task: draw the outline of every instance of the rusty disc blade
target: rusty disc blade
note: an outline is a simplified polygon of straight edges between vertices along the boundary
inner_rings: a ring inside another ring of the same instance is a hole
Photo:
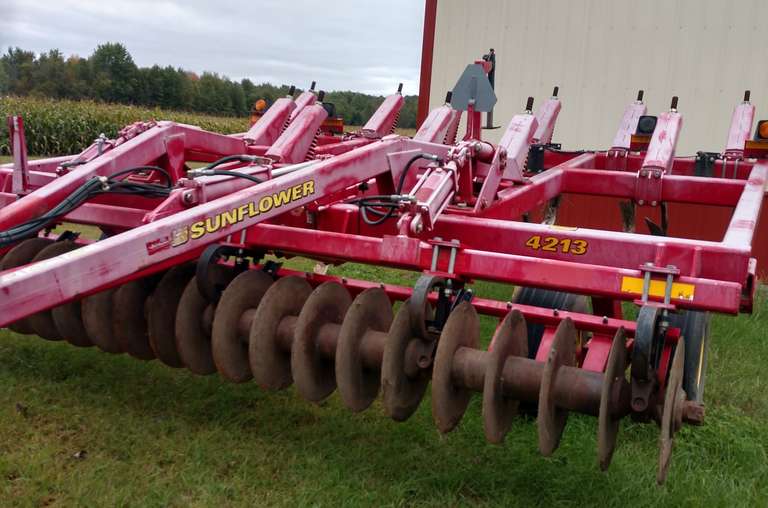
[[[77,300],[52,308],[51,313],[52,317],[57,329],[68,343],[74,346],[81,347],[89,347],[94,345],[88,337],[82,318],[81,301]]]
[[[114,335],[122,351],[137,359],[150,360],[155,358],[154,352],[150,346],[146,313],[147,302],[159,278],[155,277],[148,277],[129,282],[119,287],[114,294],[113,305]]]
[[[375,341],[379,337],[385,338],[393,318],[392,306],[386,293],[382,288],[369,288],[358,295],[352,303],[342,323],[337,346],[335,372],[339,392],[344,405],[356,413],[369,407],[379,393],[381,375],[380,368],[370,369],[364,365],[361,350],[364,340]]]
[[[212,354],[214,362],[221,375],[230,381],[237,383],[245,382],[253,378],[249,362],[247,335],[243,336],[241,332],[240,322],[243,315],[247,310],[257,308],[263,296],[273,282],[271,276],[261,270],[248,270],[236,276],[222,294],[215,311],[212,332]]]
[[[657,476],[657,482],[660,486],[665,483],[667,477],[671,455],[674,445],[674,436],[681,422],[681,414],[686,395],[682,388],[684,368],[685,346],[684,341],[681,337],[677,343],[667,382],[661,422],[661,428],[659,446],[659,462]]]
[[[196,275],[188,283],[179,302],[176,319],[175,332],[177,350],[183,363],[192,372],[199,375],[209,375],[217,372],[213,359],[211,342],[212,324],[216,306],[215,302],[211,302],[199,291],[199,282]],[[225,288],[233,278],[233,269],[213,263],[206,272],[210,287]]]
[[[195,275],[195,265],[190,263],[173,267],[164,274],[147,302],[149,342],[154,354],[161,362],[170,367],[179,368],[184,366],[176,348],[175,331],[175,325],[178,303],[189,280]]]
[[[439,338],[434,364],[432,379],[432,414],[439,432],[446,433],[454,429],[460,421],[468,406],[472,392],[468,387],[456,385],[453,380],[454,357],[460,348],[477,349],[479,342],[479,321],[477,313],[472,305],[465,301],[458,306],[451,312]]]
[[[209,375],[216,372],[216,367],[213,361],[211,341],[211,328],[206,326],[206,317],[211,320],[216,306],[210,302],[199,292],[197,278],[193,277],[188,283],[179,301],[176,318],[175,331],[177,351],[184,365],[192,372],[198,375]]]
[[[610,464],[615,447],[621,417],[615,417],[611,402],[611,398],[617,393],[616,385],[627,384],[625,372],[627,368],[626,335],[623,327],[618,329],[614,337],[607,362],[601,393],[600,407],[598,418],[598,457],[601,470],[605,471]]]
[[[548,357],[544,367],[539,395],[539,402],[537,423],[539,439],[539,450],[542,455],[549,456],[557,449],[568,417],[568,410],[556,407],[554,390],[557,373],[561,366],[576,366],[576,360],[575,352],[577,337],[576,330],[571,319],[567,318],[562,321],[556,330]]]
[[[328,281],[317,287],[307,300],[298,317],[291,354],[291,371],[298,392],[306,399],[312,402],[320,402],[330,395],[336,387],[334,361],[335,349],[325,352],[331,356],[325,356],[321,350],[321,332],[329,339],[326,345],[335,345],[338,334],[340,326],[351,303],[349,292],[339,283]]]
[[[496,444],[502,443],[518,411],[519,401],[505,396],[503,392],[503,373],[506,360],[511,356],[528,358],[527,327],[523,315],[517,310],[512,310],[504,319],[496,331],[493,341],[493,350],[489,352],[484,377],[483,400],[482,410],[484,431],[487,441]]]
[[[292,384],[293,380],[291,373],[291,353],[280,346],[280,332],[288,334],[291,343],[293,339],[293,326],[287,329],[281,327],[281,323],[295,322],[302,308],[312,292],[312,288],[304,278],[296,276],[289,276],[280,279],[271,286],[264,295],[255,313],[249,333],[249,359],[254,379],[260,387],[270,390],[278,390],[286,388]]]
[[[122,353],[123,351],[114,334],[113,298],[117,288],[108,289],[87,297],[82,300],[81,307],[83,322],[89,338],[93,344],[103,351],[114,354]]]
[[[52,243],[53,239],[36,237],[25,240],[18,244],[5,254],[0,265],[0,271],[22,266],[31,262],[36,255],[44,248]],[[33,334],[35,333],[28,318],[23,318],[7,326],[16,333],[25,334]]]
[[[32,328],[37,335],[45,339],[55,341],[62,340],[63,338],[54,321],[51,309],[39,312],[28,317],[27,319]],[[51,243],[38,252],[31,262],[36,262],[52,258],[78,248],[74,241],[66,240]]]
[[[417,369],[410,375],[408,350],[416,343],[426,349],[428,345],[423,339],[416,337],[412,327],[412,319],[410,307],[405,302],[400,308],[395,317],[389,330],[383,356],[381,385],[385,414],[397,421],[403,421],[409,418],[416,410],[422,400],[430,379],[431,368]]]

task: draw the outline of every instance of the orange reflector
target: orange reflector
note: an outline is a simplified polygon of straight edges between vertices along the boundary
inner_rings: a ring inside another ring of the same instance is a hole
[[[674,282],[672,285],[671,298],[692,301],[694,300],[695,286],[691,284]],[[622,276],[621,291],[627,293],[642,294],[644,280],[640,278]],[[666,281],[661,280],[651,279],[649,289],[649,296],[664,297],[666,286]]]
[[[758,134],[759,138],[766,139],[768,139],[768,121],[762,121],[759,126],[758,129]]]

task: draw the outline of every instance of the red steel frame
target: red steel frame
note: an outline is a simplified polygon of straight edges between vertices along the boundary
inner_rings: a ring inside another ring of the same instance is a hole
[[[479,115],[469,107],[470,124],[463,141],[454,143],[460,112],[445,104],[431,112],[413,139],[390,134],[403,100],[398,94],[387,99],[360,134],[318,147],[313,142],[326,111],[303,94],[300,107],[287,98],[261,120],[284,126],[286,116],[294,118],[284,131],[263,124],[242,135],[224,136],[169,122],[130,125],[117,140],[91,147],[76,157],[27,162],[23,157],[23,129],[14,129],[16,163],[0,167],[0,225],[4,230],[52,207],[85,180],[134,165],[160,164],[170,172],[176,186],[166,200],[104,196],[83,205],[61,220],[97,225],[115,235],[68,253],[0,274],[0,327],[39,311],[161,271],[197,257],[209,244],[222,243],[260,252],[268,251],[307,256],[330,262],[359,262],[440,275],[460,285],[478,279],[591,295],[602,317],[475,298],[474,305],[479,312],[501,318],[514,306],[532,321],[548,325],[536,359],[545,359],[555,325],[569,316],[580,330],[594,333],[582,369],[603,371],[613,334],[622,326],[632,338],[635,324],[622,318],[618,301],[639,301],[642,280],[662,285],[668,272],[674,281],[668,301],[663,293],[648,287],[646,298],[670,308],[734,313],[751,310],[757,262],[750,256],[768,177],[768,162],[744,159],[739,147],[748,137],[755,110],[740,104],[734,114],[723,170],[734,179],[692,177],[693,161],[673,155],[683,119],[675,110],[663,113],[645,151],[631,152],[631,135],[646,107],[636,103],[627,108],[610,151],[575,154],[551,151],[545,153],[543,173],[525,175],[523,163],[533,142],[549,143],[560,106],[555,97],[546,102],[536,117],[529,112],[514,116],[498,146],[478,140]],[[660,203],[718,207],[734,211],[723,235],[716,242],[519,221],[559,197],[569,198],[628,200],[655,210]],[[393,193],[402,176],[407,197],[400,204],[400,217],[376,226],[368,224],[350,198]],[[234,162],[223,167],[265,179],[259,184],[225,175],[188,179],[187,161],[209,161],[232,153],[262,156],[253,165]],[[392,300],[405,300],[413,291],[407,287],[384,286]],[[344,284],[354,293],[371,286],[369,282],[344,280]],[[430,155],[404,174],[406,162],[421,154]],[[81,165],[63,171],[62,162],[83,161]]]
[[[642,169],[637,173],[600,169],[601,154],[583,154],[531,178],[527,184],[510,186],[499,191],[495,203],[475,213],[450,204],[430,231],[409,235],[389,227],[372,228],[359,224],[357,207],[338,203],[317,206],[318,198],[351,191],[351,187],[373,178],[394,177],[391,167],[395,157],[420,151],[446,157],[448,146],[393,136],[255,186],[248,187],[142,226],[125,217],[119,222],[133,229],[65,256],[3,275],[0,287],[5,296],[0,324],[6,324],[20,317],[193,257],[205,246],[245,229],[244,244],[287,252],[412,269],[443,272],[462,280],[482,279],[551,288],[631,301],[636,295],[621,291],[623,278],[642,278],[644,262],[658,266],[675,265],[678,275],[675,281],[695,286],[695,298],[672,295],[672,303],[677,307],[733,313],[749,306],[752,297],[746,289],[754,267],[750,259],[751,241],[759,214],[768,165],[743,162],[741,170],[750,172],[747,181],[727,181],[661,174],[656,189],[643,189]],[[584,229],[573,230],[501,219],[518,216],[565,192],[633,199],[640,192],[657,194],[660,201],[709,204],[736,208],[722,242],[710,242]],[[297,227],[295,215],[275,221],[281,215],[275,208],[185,243],[182,247],[169,248],[176,229],[223,213],[312,180],[313,191],[290,203],[293,208],[303,207],[303,216],[314,215],[315,227]],[[559,242],[587,241],[589,249],[579,256],[560,252],[531,252],[525,240],[535,235],[555,237]],[[673,167],[673,148],[655,148],[653,140],[642,167]],[[432,263],[437,237],[457,240],[453,266],[449,267],[450,249],[443,248]],[[119,147],[108,154],[111,163],[123,153],[136,153]],[[668,121],[676,129],[680,121],[671,114]],[[56,281],[55,292],[47,282],[53,275]],[[127,213],[134,221],[140,217],[133,209]],[[86,221],[98,223],[98,217]]]

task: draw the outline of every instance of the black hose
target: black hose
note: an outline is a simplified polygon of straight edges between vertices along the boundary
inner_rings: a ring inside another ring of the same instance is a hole
[[[36,234],[52,222],[68,214],[92,197],[102,194],[110,193],[139,195],[152,198],[167,197],[172,190],[173,184],[170,174],[164,169],[157,166],[140,166],[116,172],[106,177],[93,177],[85,182],[57,205],[39,217],[30,220],[0,233],[0,247],[6,246]],[[145,183],[116,179],[121,176],[145,171],[154,171],[164,175],[165,184]]]
[[[437,160],[437,156],[425,154],[420,153],[420,154],[413,156],[406,164],[402,173],[401,173],[396,191],[397,194],[401,194],[407,174],[411,167],[413,163],[418,160],[423,158],[431,160]]]
[[[219,159],[202,168],[204,170],[211,169],[229,162],[239,162],[254,163],[260,160],[265,160],[265,158],[260,156],[240,155],[229,155],[231,156],[226,156]]]
[[[362,219],[367,224],[373,226],[380,225],[393,216],[395,212],[399,207],[399,202],[393,200],[393,196],[367,196],[357,199],[351,202],[359,205]],[[440,162],[440,160],[436,155],[420,153],[414,156],[407,161],[399,178],[395,196],[401,196],[406,177],[414,162],[421,159],[426,159],[432,161]],[[368,214],[378,215],[379,219],[371,219]],[[385,207],[386,211],[376,209]]]
[[[230,176],[237,177],[249,180],[255,183],[263,183],[264,180],[248,174],[231,170],[206,170],[205,173],[201,173],[206,176],[213,175],[226,176]]]
[[[254,163],[260,160],[269,160],[259,156],[239,155],[230,155],[217,160],[199,169],[189,171],[187,175],[193,178],[199,176],[211,176],[215,175],[222,176],[230,176],[242,178],[249,180],[255,183],[263,183],[264,180],[248,174],[243,173],[230,169],[213,169],[217,167],[230,162],[239,162]]]

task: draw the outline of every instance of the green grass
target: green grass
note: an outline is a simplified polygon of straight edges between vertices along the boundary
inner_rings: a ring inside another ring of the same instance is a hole
[[[537,454],[535,424],[521,419],[514,425],[503,446],[488,445],[483,438],[479,396],[475,396],[458,430],[441,437],[431,422],[428,394],[417,413],[404,424],[387,420],[378,404],[358,416],[343,408],[337,394],[319,406],[304,402],[293,389],[267,394],[252,383],[233,385],[216,376],[196,377],[186,371],[98,352],[0,330],[0,500],[2,505],[25,506],[273,506],[380,506],[453,506],[464,505],[543,506],[595,505],[610,506],[764,506],[768,491],[768,402],[765,370],[768,306],[763,298],[752,316],[715,317],[707,396],[708,410],[705,426],[680,431],[667,487],[655,487],[658,430],[655,425],[623,423],[614,462],[606,474],[596,467],[596,421],[592,418],[571,415],[560,449],[549,459]],[[349,264],[330,273],[410,285],[415,280],[412,274]],[[475,289],[482,296],[507,299],[512,289],[498,284],[478,284]],[[309,271],[314,263],[299,259],[289,263],[295,268]],[[483,336],[491,336],[494,322],[483,321]]]

